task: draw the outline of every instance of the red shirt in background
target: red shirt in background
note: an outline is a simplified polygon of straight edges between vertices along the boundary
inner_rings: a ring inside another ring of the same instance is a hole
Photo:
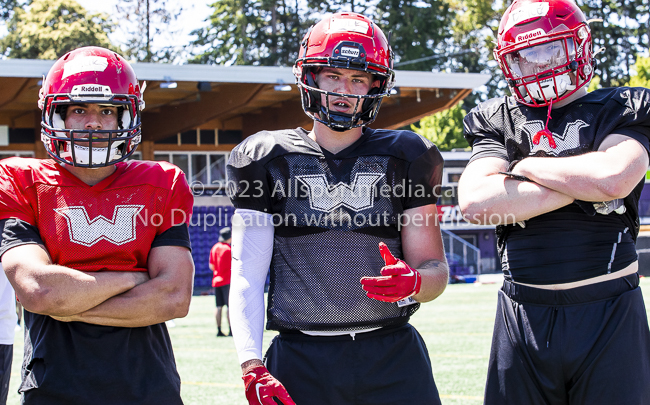
[[[210,252],[209,262],[213,269],[212,287],[218,287],[230,284],[231,276],[231,246],[228,244],[223,242],[219,242],[213,246]]]

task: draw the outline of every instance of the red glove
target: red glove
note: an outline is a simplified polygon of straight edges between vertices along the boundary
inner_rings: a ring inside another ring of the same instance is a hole
[[[363,277],[360,281],[368,297],[381,301],[388,302],[397,302],[401,300],[412,296],[418,293],[421,287],[421,277],[420,273],[401,260],[397,260],[391,253],[385,243],[380,242],[378,247],[386,265],[381,270],[382,276],[374,277]]]
[[[283,385],[277,379],[273,377],[265,367],[260,365],[255,367],[250,370],[242,377],[245,383],[245,389],[246,397],[250,405],[277,405],[278,403],[273,398],[277,398],[283,405],[295,405],[295,403],[291,398]]]

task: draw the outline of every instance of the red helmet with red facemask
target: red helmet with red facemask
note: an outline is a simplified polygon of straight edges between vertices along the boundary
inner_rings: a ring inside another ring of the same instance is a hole
[[[299,56],[293,69],[297,84],[300,88],[303,108],[306,114],[316,121],[320,122],[337,131],[343,131],[369,124],[375,120],[383,97],[388,96],[394,84],[393,54],[385,35],[368,17],[354,13],[337,13],[312,26],[302,40]],[[379,87],[373,87],[367,95],[345,94],[330,92],[319,89],[315,79],[318,72],[326,67],[357,70],[372,74],[374,79],[379,80]],[[343,97],[353,101],[355,114],[347,114],[330,110],[329,106],[330,98]]]
[[[126,60],[116,53],[107,49],[98,47],[82,47],[68,53],[56,61],[43,81],[38,104],[42,111],[41,137],[48,154],[59,162],[76,166],[92,168],[108,166],[124,160],[133,154],[141,139],[141,112],[144,108],[140,85],[132,68]],[[68,105],[97,104],[103,106],[117,107],[117,130],[90,129],[66,129],[64,124]]]
[[[585,16],[573,0],[515,0],[503,15],[498,31],[497,44],[494,54],[506,78],[512,94],[520,102],[528,106],[542,107],[566,98],[590,82],[593,74],[592,41],[590,30]]]

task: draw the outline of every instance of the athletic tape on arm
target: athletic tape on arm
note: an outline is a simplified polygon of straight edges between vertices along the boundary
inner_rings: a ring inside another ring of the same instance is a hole
[[[262,359],[262,349],[264,322],[264,287],[272,256],[274,228],[271,215],[257,211],[245,209],[237,209],[232,218],[232,260],[229,304],[235,345],[240,363],[253,359]]]

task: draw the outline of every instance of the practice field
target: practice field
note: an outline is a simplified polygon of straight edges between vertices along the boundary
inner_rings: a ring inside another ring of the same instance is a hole
[[[482,405],[483,387],[486,373],[496,302],[498,284],[461,284],[449,285],[443,295],[433,302],[423,305],[412,319],[412,323],[424,337],[431,356],[435,379],[444,405]],[[182,382],[182,395],[186,405],[247,405],[243,392],[243,384],[232,338],[216,338],[216,328],[214,324],[214,296],[198,296],[193,298],[189,315],[185,318],[175,320],[176,326],[169,329],[173,343],[178,367]],[[21,330],[16,336],[8,405],[18,405],[20,401],[17,393],[20,365],[22,359],[23,339]],[[644,278],[641,283],[646,303],[650,302],[650,280]],[[265,332],[265,349],[275,333]]]

